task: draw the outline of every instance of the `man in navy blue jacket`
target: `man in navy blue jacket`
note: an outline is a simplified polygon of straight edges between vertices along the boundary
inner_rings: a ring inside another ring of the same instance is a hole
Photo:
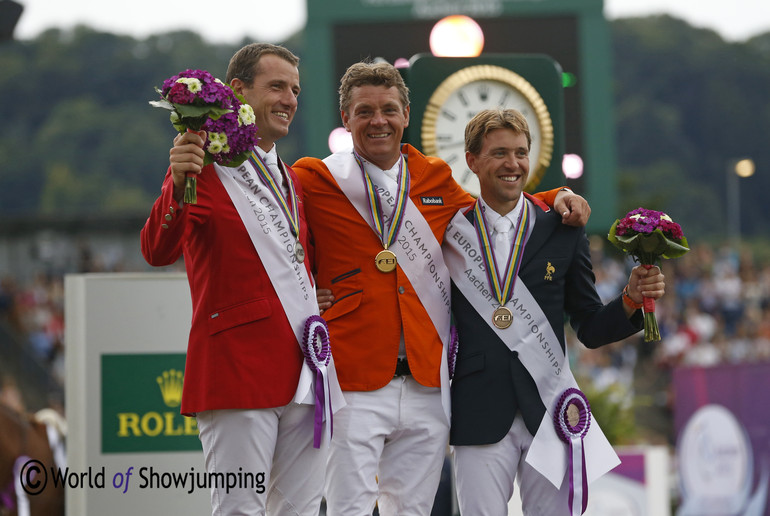
[[[642,328],[641,297],[661,298],[665,290],[664,277],[658,268],[635,267],[622,294],[604,306],[595,289],[585,229],[563,225],[559,215],[523,192],[529,173],[530,134],[525,118],[516,110],[487,110],[478,114],[466,127],[466,162],[480,180],[481,196],[472,209],[455,217],[444,238],[443,254],[452,275],[452,310],[460,339],[452,388],[452,414],[450,442],[454,447],[458,497],[461,514],[504,515],[518,474],[525,515],[571,515],[572,498],[580,503],[588,485],[582,480],[599,476],[618,464],[617,457],[591,417],[586,403],[581,404],[566,355],[563,323],[565,311],[580,340],[591,349],[628,337]],[[570,418],[565,427],[572,445],[563,440],[551,414],[560,410],[560,400]],[[583,463],[568,451],[584,445],[587,475],[582,474]]]

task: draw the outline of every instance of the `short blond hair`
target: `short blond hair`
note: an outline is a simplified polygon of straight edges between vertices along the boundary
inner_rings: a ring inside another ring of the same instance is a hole
[[[521,112],[514,109],[487,109],[476,114],[467,124],[465,130],[465,150],[470,153],[476,155],[480,153],[483,146],[483,138],[490,132],[497,129],[511,129],[517,134],[525,134],[527,141],[527,148],[531,150],[531,137],[529,127],[526,119]]]

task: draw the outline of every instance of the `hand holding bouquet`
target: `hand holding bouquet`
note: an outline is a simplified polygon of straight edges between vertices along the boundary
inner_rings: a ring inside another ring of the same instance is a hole
[[[616,220],[610,229],[608,236],[609,241],[622,251],[631,256],[642,265],[649,268],[657,264],[662,257],[666,259],[680,257],[689,251],[687,240],[684,236],[680,225],[674,222],[669,216],[662,212],[638,208],[628,213],[623,219]],[[660,340],[660,334],[655,315],[655,304],[654,299],[645,297],[643,301],[645,342]]]
[[[150,101],[151,105],[171,111],[170,118],[172,125],[180,134],[186,131],[206,131],[207,137],[204,146],[204,165],[215,163],[229,167],[238,166],[247,159],[252,148],[259,140],[253,111],[250,105],[230,87],[204,70],[187,70],[164,81],[161,89],[156,88],[162,100]],[[188,174],[185,183],[184,202],[195,204],[197,200],[195,174]]]

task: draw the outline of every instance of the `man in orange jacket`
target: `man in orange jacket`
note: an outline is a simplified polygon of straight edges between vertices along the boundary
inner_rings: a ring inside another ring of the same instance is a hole
[[[331,288],[335,303],[323,314],[329,324],[336,370],[348,405],[334,416],[334,433],[326,475],[327,509],[329,516],[370,514],[378,500],[380,515],[427,515],[431,511],[449,435],[449,398],[446,354],[449,331],[450,281],[439,247],[448,223],[458,210],[471,204],[473,199],[452,178],[450,166],[438,158],[425,156],[412,146],[400,144],[409,120],[409,93],[398,71],[387,63],[356,63],[349,68],[341,80],[340,105],[342,120],[353,139],[354,149],[336,153],[323,160],[304,157],[293,166],[302,184],[307,218],[314,243],[314,266],[319,287]],[[590,209],[582,198],[559,189],[539,195],[573,224],[584,225]]]

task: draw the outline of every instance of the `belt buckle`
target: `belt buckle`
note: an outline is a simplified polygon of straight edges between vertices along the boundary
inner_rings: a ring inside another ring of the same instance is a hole
[[[407,358],[398,358],[394,375],[394,378],[410,375],[411,373],[408,362]]]

